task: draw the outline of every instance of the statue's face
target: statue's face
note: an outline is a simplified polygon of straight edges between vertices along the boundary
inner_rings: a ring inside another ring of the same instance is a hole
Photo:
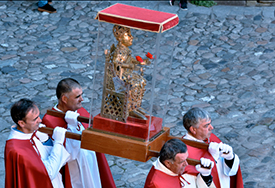
[[[121,36],[120,41],[123,45],[127,47],[132,45],[133,37],[131,34],[130,30],[129,32],[125,32],[124,35]]]

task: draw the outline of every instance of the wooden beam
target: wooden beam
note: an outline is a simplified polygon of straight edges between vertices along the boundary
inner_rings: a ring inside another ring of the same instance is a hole
[[[169,134],[168,139],[167,141],[171,139],[175,139],[173,138],[179,139],[187,145],[197,148],[202,149],[208,150],[209,144],[207,143],[195,141],[187,139],[184,139],[180,137],[177,137],[171,136]],[[228,154],[228,152],[223,152],[224,154]],[[219,149],[220,151],[222,150],[220,149]]]
[[[184,139],[180,137],[176,137],[172,136],[169,135],[167,141],[171,139],[175,139],[173,138],[179,139],[187,145],[201,149],[203,149],[208,150],[209,144],[202,142],[195,141],[187,139]]]
[[[65,137],[68,138],[77,140],[81,141],[81,136],[83,135],[75,133],[73,133],[68,131],[65,133]],[[51,135],[53,134],[53,130],[55,130],[53,128],[45,127],[40,127],[38,130],[38,131]]]
[[[64,119],[65,117],[65,113],[63,112],[58,111],[50,109],[48,111],[47,109],[47,114],[50,115],[57,117],[59,117]],[[80,122],[86,123],[90,123],[89,122],[90,119],[87,117],[82,116],[78,116],[77,120]],[[91,118],[91,125],[93,122],[93,121]]]
[[[119,156],[125,158],[139,161],[144,162],[148,161],[152,157],[159,157],[159,151],[148,149],[151,148],[161,148],[165,142],[166,137],[167,139],[167,134],[169,134],[170,129],[165,127],[164,132],[158,137],[154,140],[149,143],[130,139],[128,138],[124,138],[95,131],[92,131],[92,129],[88,129],[83,131],[83,136],[80,134],[74,133],[67,131],[65,135],[66,139],[67,138],[73,139],[81,141],[81,148],[82,148],[112,155]],[[51,135],[53,134],[53,128],[45,127],[39,127],[38,131]],[[187,163],[194,166],[201,163],[198,160],[187,158]]]

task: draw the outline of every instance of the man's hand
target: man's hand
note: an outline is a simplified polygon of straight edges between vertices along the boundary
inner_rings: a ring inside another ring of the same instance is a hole
[[[220,156],[220,152],[219,150],[220,148],[220,144],[215,142],[211,142],[209,145],[208,150],[209,152],[215,160],[216,162],[219,158]]]
[[[54,144],[59,144],[63,145],[65,137],[65,134],[67,130],[64,128],[60,127],[56,127],[53,132],[52,138],[54,139]]]
[[[77,127],[78,123],[77,117],[79,116],[79,113],[71,111],[67,111],[65,115],[65,119],[68,125],[69,124],[73,126],[73,127]]]
[[[232,160],[234,157],[233,151],[232,147],[226,144],[220,143],[220,146],[219,146],[221,154],[220,156],[227,160]]]
[[[203,176],[209,176],[211,173],[211,171],[214,165],[214,162],[209,159],[205,158],[201,158],[201,160],[200,158],[201,164],[196,165],[195,167],[198,172],[201,172],[199,173]],[[210,167],[210,169],[206,168],[203,167]]]

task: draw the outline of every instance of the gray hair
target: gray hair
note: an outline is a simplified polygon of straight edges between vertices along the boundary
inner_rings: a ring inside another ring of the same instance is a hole
[[[207,121],[212,119],[211,118],[209,114],[206,110],[203,109],[198,107],[193,107],[195,108],[191,108],[183,117],[183,125],[188,132],[190,131],[190,127],[192,126],[193,127],[198,128],[198,124],[199,124],[201,120],[206,119]]]

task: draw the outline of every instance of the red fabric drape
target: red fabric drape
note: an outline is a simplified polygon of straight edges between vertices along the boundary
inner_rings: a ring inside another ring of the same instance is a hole
[[[52,188],[52,184],[45,167],[42,161],[34,149],[32,145],[29,140],[25,140],[11,139],[6,142],[5,151],[5,174],[6,172],[5,181],[5,188],[38,188],[36,187]]]
[[[155,169],[153,165],[147,177],[144,188],[181,188],[180,181],[179,177],[177,176],[171,176],[164,173],[160,171]]]

